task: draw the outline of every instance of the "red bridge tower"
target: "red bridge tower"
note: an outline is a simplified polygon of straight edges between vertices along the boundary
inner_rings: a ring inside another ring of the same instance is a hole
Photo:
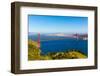
[[[38,48],[40,48],[40,33],[38,33]]]

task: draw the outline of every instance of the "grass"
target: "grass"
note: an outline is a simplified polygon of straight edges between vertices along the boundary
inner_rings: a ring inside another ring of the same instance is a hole
[[[87,58],[87,56],[79,51],[79,50],[72,49],[65,52],[52,52],[54,53],[49,52],[48,54],[44,55],[41,54],[41,50],[36,46],[38,45],[37,42],[30,40],[28,42],[28,60],[50,60],[63,59],[76,59]]]

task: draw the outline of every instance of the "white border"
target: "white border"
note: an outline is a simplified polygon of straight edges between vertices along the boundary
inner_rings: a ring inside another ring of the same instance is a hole
[[[20,65],[21,63],[20,68],[21,70],[30,69],[36,69],[51,68],[69,67],[82,66],[89,66],[94,65],[94,11],[78,10],[74,9],[76,10],[70,9],[59,9],[59,10],[54,8],[50,9],[52,8],[48,8],[32,7],[21,7],[20,10],[20,32],[21,30],[20,35],[20,48],[21,46],[20,51]],[[28,15],[29,14],[44,15],[54,15],[69,16],[77,16],[88,17],[88,58],[86,59],[77,59],[71,60],[73,59],[63,60],[53,60],[37,61],[28,61],[28,45],[27,47],[28,43],[28,17],[27,19]]]

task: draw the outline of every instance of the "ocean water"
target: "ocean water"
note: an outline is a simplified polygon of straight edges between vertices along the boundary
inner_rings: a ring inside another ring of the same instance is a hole
[[[81,52],[87,55],[88,53],[88,44],[87,40],[83,40],[77,39],[79,40],[75,39],[63,39],[61,40],[51,40],[45,41],[41,41],[41,45],[40,49],[42,50],[42,54],[47,54],[49,52],[58,52],[67,51],[73,49],[79,50]]]
[[[40,49],[43,51],[40,53],[45,54],[47,54],[49,52],[62,52],[74,49],[78,50],[83,53],[87,55],[88,55],[88,40],[77,39],[73,38],[64,38],[60,37],[62,38],[58,37],[53,36],[55,37],[53,37],[49,36],[51,37],[47,36],[41,36],[40,39],[40,46],[41,44]],[[37,37],[35,36],[29,36],[28,38],[32,40],[37,41]]]

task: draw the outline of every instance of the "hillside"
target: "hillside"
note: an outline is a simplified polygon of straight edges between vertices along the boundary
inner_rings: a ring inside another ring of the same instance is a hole
[[[49,52],[48,54],[44,55],[41,54],[41,50],[37,47],[37,42],[30,40],[28,42],[28,60],[49,60],[62,59],[74,59],[87,58],[87,56],[79,51],[74,49],[69,50],[65,52]]]

